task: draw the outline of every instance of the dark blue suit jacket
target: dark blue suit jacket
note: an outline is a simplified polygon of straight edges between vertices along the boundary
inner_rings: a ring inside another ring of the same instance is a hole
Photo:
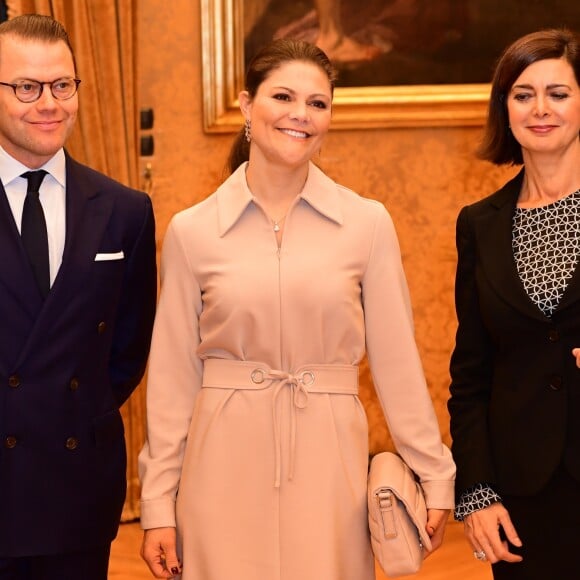
[[[562,462],[573,476],[580,479],[580,372],[570,351],[580,345],[580,266],[576,269],[558,306],[551,318],[546,317],[528,296],[519,278],[512,248],[512,220],[523,178],[523,171],[495,194],[463,209],[457,221],[458,262],[456,284],[456,304],[459,323],[455,348],[451,362],[451,397],[450,401],[452,448],[457,467],[456,494],[480,482],[492,484],[500,494],[529,495],[536,493],[547,483],[557,466]]]
[[[66,157],[66,238],[62,264],[48,296],[43,302],[37,287],[3,188],[0,192],[0,558],[60,553],[104,546],[115,537],[126,492],[126,456],[123,425],[119,409],[143,376],[149,349],[157,292],[154,220],[150,198]],[[112,254],[123,252],[123,259],[95,261],[96,254]]]

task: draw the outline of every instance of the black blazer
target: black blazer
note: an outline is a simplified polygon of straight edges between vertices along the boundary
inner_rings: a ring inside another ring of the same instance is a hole
[[[512,220],[524,173],[523,169],[516,177],[491,196],[461,210],[457,223],[458,263],[456,281],[456,306],[458,321],[456,344],[451,361],[451,397],[448,405],[451,417],[452,452],[457,465],[456,495],[479,482],[491,483],[500,494],[532,495],[543,487],[562,461],[574,477],[580,480],[580,372],[571,353],[572,348],[580,346],[580,267],[576,270],[558,307],[548,319],[529,298],[519,278],[512,250]]]
[[[126,456],[123,426],[119,408],[142,378],[148,354],[156,299],[156,256],[153,211],[147,195],[130,189],[66,157],[66,238],[61,267],[45,302],[41,298],[2,185],[0,195],[0,558],[60,553],[105,546],[115,537],[126,492]]]

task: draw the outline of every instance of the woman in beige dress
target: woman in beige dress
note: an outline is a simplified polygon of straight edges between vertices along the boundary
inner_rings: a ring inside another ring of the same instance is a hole
[[[319,151],[330,124],[334,71],[324,52],[311,44],[281,39],[259,51],[250,65],[240,103],[246,124],[231,153],[232,175],[208,199],[176,215],[167,230],[162,255],[162,289],[154,333],[147,394],[148,438],[141,454],[143,555],[155,577],[190,580],[373,580],[374,568],[366,516],[368,429],[364,410],[358,398],[358,366],[366,348],[376,388],[397,449],[421,479],[429,507],[427,527],[435,548],[441,543],[449,510],[453,505],[454,464],[441,439],[414,340],[410,303],[394,227],[384,206],[336,184],[309,160]]]

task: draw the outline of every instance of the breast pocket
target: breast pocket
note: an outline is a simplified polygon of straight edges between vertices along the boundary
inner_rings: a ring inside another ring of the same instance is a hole
[[[112,283],[116,280],[122,280],[126,266],[126,259],[122,252],[116,253],[100,253],[96,254],[93,266],[94,277],[96,282],[100,280],[105,280],[109,283]]]

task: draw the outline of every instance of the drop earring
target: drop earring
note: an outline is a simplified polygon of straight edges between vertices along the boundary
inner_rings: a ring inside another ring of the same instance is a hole
[[[251,142],[251,123],[249,119],[246,119],[244,125],[244,133],[246,141],[249,143]]]

